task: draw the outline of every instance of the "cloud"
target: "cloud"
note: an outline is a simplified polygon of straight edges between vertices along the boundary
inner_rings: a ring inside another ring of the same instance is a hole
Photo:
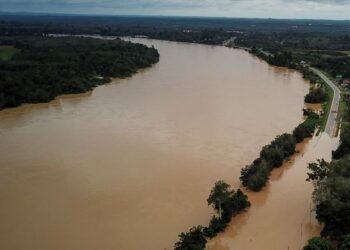
[[[182,15],[205,16],[221,16],[244,17],[264,17],[287,18],[326,18],[349,19],[350,5],[350,0],[0,0],[0,9],[3,11],[27,11],[40,12],[63,13],[106,14],[135,14],[158,15]]]

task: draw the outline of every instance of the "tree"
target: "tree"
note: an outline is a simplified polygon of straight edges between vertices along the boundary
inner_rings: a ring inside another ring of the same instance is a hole
[[[256,192],[261,190],[266,184],[269,178],[269,174],[272,168],[265,161],[258,158],[258,159],[254,161],[251,165],[246,166],[245,168],[241,169],[241,174],[240,179],[242,183],[243,186],[247,187],[251,190]]]
[[[214,187],[211,191],[208,200],[207,198],[208,205],[212,205],[213,207],[219,214],[221,217],[221,211],[223,204],[228,203],[228,201],[230,198],[232,194],[232,191],[229,190],[230,187],[231,186],[223,181],[219,181],[215,183]]]
[[[338,239],[347,234],[350,234],[350,189],[350,155],[347,156],[340,159],[341,160],[334,161],[329,165],[323,162],[313,166],[314,169],[310,178],[315,180],[317,184],[314,193],[314,200],[316,204],[316,216],[319,221],[325,225],[321,233],[321,235],[330,237],[334,239]]]
[[[321,160],[318,159],[316,163],[311,163],[308,165],[308,169],[311,171],[307,173],[308,176],[307,181],[314,183],[315,186],[319,186],[322,180],[324,180],[328,175],[329,174],[331,165],[323,159]]]
[[[338,159],[344,156],[345,155],[350,153],[350,125],[346,124],[342,130],[340,137],[340,145],[337,150],[333,151],[333,157],[336,159]]]
[[[237,191],[228,189],[231,186],[223,181],[216,182],[214,187],[211,191],[208,200],[207,198],[208,205],[212,205],[214,209],[218,212],[223,214],[223,217],[220,216],[219,219],[221,219],[229,221],[233,214],[237,214],[246,208],[250,206],[250,201],[249,203],[248,198],[239,188]]]
[[[303,250],[332,250],[332,248],[331,243],[327,240],[320,237],[314,237],[308,241],[308,245],[303,248]]]
[[[344,236],[341,242],[338,247],[338,250],[349,250],[350,248],[350,234],[349,234],[345,236]]]
[[[201,226],[196,226],[198,227],[192,227],[188,232],[182,233],[179,236],[179,241],[175,243],[174,248],[176,250],[202,250],[204,249],[207,242],[207,240],[203,231],[205,229]]]
[[[327,101],[327,94],[323,87],[322,89],[321,87],[319,88],[312,88],[309,93],[305,96],[305,102],[308,103],[322,103],[326,101]]]

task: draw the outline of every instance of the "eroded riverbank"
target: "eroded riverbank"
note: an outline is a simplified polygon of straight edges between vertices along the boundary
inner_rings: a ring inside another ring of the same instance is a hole
[[[270,142],[276,135],[289,131],[302,121],[303,100],[309,86],[296,71],[273,68],[245,52],[221,47],[138,39],[136,41],[155,46],[161,54],[160,63],[130,78],[115,80],[112,84],[98,87],[93,92],[80,96],[72,96],[60,98],[48,104],[29,105],[0,112],[0,212],[1,226],[0,247],[6,249],[141,249],[171,249],[179,233],[197,224],[207,224],[213,212],[206,204],[206,199],[215,181],[222,179],[235,187],[239,186],[240,169],[257,156],[262,146]],[[292,224],[294,220],[286,216],[286,224]]]

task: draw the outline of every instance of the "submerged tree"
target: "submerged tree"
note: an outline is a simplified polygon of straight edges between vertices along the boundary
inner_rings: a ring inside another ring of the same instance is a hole
[[[182,233],[179,236],[179,241],[175,243],[174,249],[177,250],[200,250],[204,249],[207,242],[207,240],[203,231],[204,228],[202,226],[198,226],[196,227],[192,227],[188,232]]]
[[[333,249],[330,242],[327,240],[323,238],[319,237],[314,237],[308,241],[308,245],[303,248],[303,250],[331,250]]]

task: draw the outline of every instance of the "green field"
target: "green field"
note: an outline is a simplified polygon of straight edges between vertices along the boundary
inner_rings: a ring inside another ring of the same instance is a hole
[[[0,46],[0,60],[4,60],[5,61],[10,60],[13,56],[14,54],[18,53],[19,50],[12,46]]]

